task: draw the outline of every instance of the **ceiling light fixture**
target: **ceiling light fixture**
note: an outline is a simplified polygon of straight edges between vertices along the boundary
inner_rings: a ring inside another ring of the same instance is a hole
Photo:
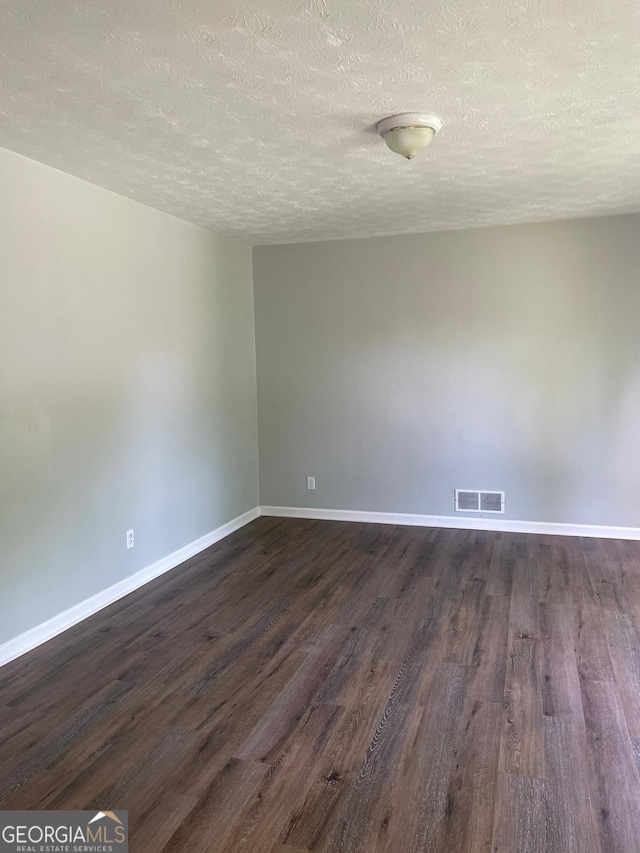
[[[404,113],[388,117],[380,121],[377,125],[377,131],[385,141],[390,150],[401,155],[407,159],[411,159],[429,145],[435,135],[442,128],[442,121],[437,116],[419,113]]]

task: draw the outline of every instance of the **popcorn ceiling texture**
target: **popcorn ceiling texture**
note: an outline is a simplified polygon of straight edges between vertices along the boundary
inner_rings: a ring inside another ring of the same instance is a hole
[[[5,0],[0,8],[0,145],[230,237],[253,245],[388,234],[635,211],[640,210],[640,7],[630,0],[447,0],[305,0],[214,0],[109,0],[30,1]],[[411,163],[388,151],[371,126],[380,118],[400,110],[438,113],[446,124],[429,149]]]

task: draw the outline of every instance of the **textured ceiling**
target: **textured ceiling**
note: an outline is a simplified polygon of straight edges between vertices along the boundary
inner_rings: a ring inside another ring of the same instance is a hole
[[[253,244],[275,243],[408,232],[640,210],[640,6],[633,0],[388,0],[107,0],[4,0],[0,7],[0,145],[225,235]],[[370,128],[377,119],[398,111],[431,111],[443,117],[444,127],[429,149],[410,163],[390,152]]]

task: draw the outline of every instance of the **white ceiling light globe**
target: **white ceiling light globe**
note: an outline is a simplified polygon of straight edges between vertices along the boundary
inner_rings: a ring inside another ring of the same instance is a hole
[[[411,159],[427,147],[443,124],[438,117],[424,114],[409,113],[395,115],[382,120],[377,126],[378,133],[382,136],[390,150],[394,151],[407,159]]]

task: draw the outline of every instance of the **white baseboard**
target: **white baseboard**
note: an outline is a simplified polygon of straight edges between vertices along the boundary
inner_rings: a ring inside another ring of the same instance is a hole
[[[49,640],[161,575],[173,569],[260,516],[260,507],[255,507],[209,533],[91,597],[81,602],[49,620],[0,645],[0,667]]]
[[[263,506],[254,508],[156,562],[76,605],[47,621],[0,645],[0,666],[19,657],[163,574],[171,570],[260,516],[391,524],[400,525],[572,536],[629,540],[640,540],[640,528],[512,520],[505,519],[423,515],[298,507]]]
[[[602,526],[566,523],[538,522],[491,518],[423,515],[298,507],[261,506],[260,511],[263,516],[360,522],[432,527],[524,533],[632,540],[640,540],[640,528],[632,527]]]

